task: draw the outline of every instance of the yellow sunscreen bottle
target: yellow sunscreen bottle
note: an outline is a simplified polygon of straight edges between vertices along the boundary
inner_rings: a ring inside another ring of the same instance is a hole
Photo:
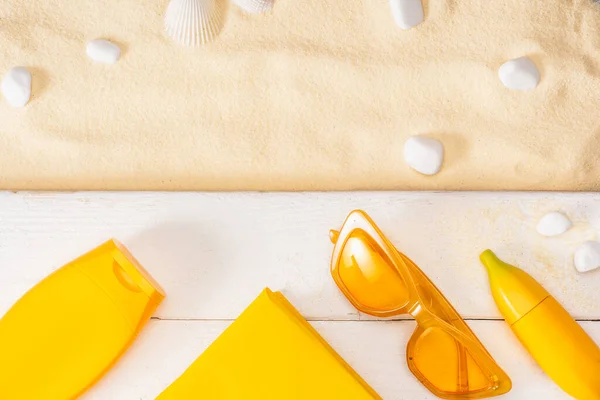
[[[95,383],[117,360],[135,338],[165,296],[162,290],[147,274],[125,248],[115,241],[109,241],[56,271],[26,293],[0,320],[0,399],[37,400],[68,400],[75,399]]]
[[[600,400],[600,348],[558,302],[535,280],[527,273],[498,259],[492,251],[487,250],[479,256],[488,272],[490,285],[493,297],[504,318],[518,338],[548,376],[566,392],[575,398],[581,400]]]

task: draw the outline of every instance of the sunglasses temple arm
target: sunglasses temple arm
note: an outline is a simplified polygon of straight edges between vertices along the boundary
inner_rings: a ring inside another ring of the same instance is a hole
[[[468,376],[468,368],[467,355],[467,351],[464,345],[459,341],[455,339],[457,341],[458,349],[458,386],[463,390],[468,390],[469,385]]]
[[[466,361],[467,348],[471,348],[475,351],[472,354],[475,360],[478,360],[484,364],[479,367],[485,367],[497,384],[499,380],[498,373],[501,377],[505,373],[489,353],[485,349],[482,344],[478,343],[461,332],[455,332],[459,334],[455,338],[459,346],[459,364],[461,361],[464,353],[465,356],[464,363],[466,367],[467,359]],[[470,345],[466,346],[460,341],[464,341]],[[468,379],[467,375],[464,379]]]

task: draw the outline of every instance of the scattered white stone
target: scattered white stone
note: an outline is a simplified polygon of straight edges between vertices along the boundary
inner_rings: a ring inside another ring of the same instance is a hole
[[[424,21],[424,14],[421,0],[390,0],[391,7],[393,16],[396,23],[401,29],[407,30],[416,26]]]
[[[413,136],[408,139],[404,146],[404,157],[406,162],[410,167],[419,172],[426,175],[433,175],[439,172],[443,163],[444,153],[444,148],[441,142],[435,139],[421,136]]]
[[[539,221],[536,228],[539,234],[548,237],[560,235],[568,230],[572,227],[571,221],[563,214],[559,212],[550,212],[542,217]]]
[[[31,95],[31,91],[32,75],[25,67],[12,67],[3,79],[1,87],[2,93],[7,102],[14,107],[24,107],[30,99]]]
[[[574,258],[574,262],[576,269],[580,272],[587,272],[595,269],[600,267],[600,243],[593,241],[588,241],[583,244],[575,251]]]
[[[533,61],[526,57],[516,58],[505,63],[499,68],[498,73],[500,79],[506,88],[516,90],[530,90],[535,88],[538,84],[540,80],[540,73]]]
[[[121,53],[120,47],[110,41],[97,39],[90,41],[87,45],[86,52],[89,58],[96,62],[108,64],[113,64],[117,62],[120,57]]]

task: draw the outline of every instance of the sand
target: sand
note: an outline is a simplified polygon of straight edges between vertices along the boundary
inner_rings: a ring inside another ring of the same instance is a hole
[[[216,42],[198,50],[175,46],[164,33],[163,15],[168,1],[111,0],[75,2],[4,0],[0,3],[0,76],[16,65],[26,66],[33,74],[33,96],[26,108],[16,109],[0,100],[0,189],[312,190],[387,189],[600,190],[600,7],[590,0],[552,1],[465,0],[425,1],[425,22],[407,32],[396,27],[387,0],[279,0],[271,14],[250,16],[229,5],[224,29]],[[405,140],[416,133],[442,140],[446,151],[442,172],[432,177],[420,175],[405,164],[402,154]],[[541,71],[541,82],[533,92],[508,91],[498,79],[498,69],[507,59],[529,56]],[[93,63],[84,53],[87,41],[99,38],[111,40],[123,49],[120,61],[110,66]]]

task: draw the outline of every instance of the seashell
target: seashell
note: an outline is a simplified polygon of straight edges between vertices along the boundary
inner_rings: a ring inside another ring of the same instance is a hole
[[[232,2],[241,8],[245,11],[249,13],[255,14],[262,13],[269,11],[274,7],[275,0],[232,0]]]
[[[165,25],[168,35],[177,43],[188,46],[198,46],[212,41],[219,33],[223,25],[223,13],[220,0],[171,0],[167,9],[165,17]]]

